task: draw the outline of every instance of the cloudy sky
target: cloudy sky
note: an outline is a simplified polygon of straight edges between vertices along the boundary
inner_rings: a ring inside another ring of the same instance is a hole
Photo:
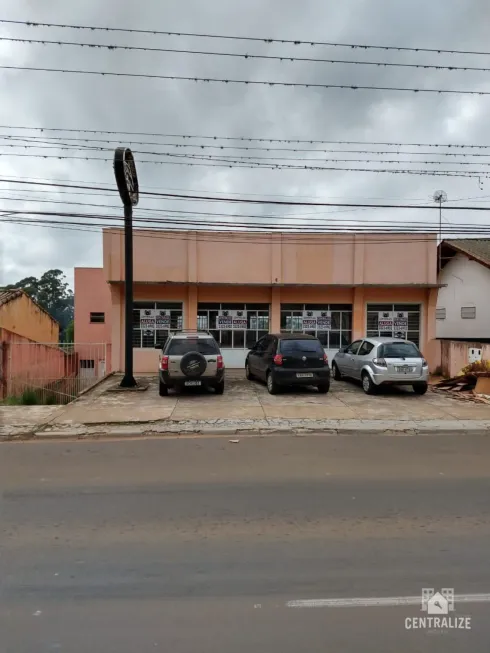
[[[64,270],[71,282],[74,266],[101,266],[101,237],[98,231],[15,224],[6,220],[20,218],[9,211],[60,211],[118,216],[118,195],[11,183],[33,179],[114,188],[111,161],[41,158],[42,154],[112,158],[112,143],[72,141],[85,135],[77,132],[42,132],[20,128],[31,127],[281,139],[415,143],[490,144],[488,121],[490,96],[407,93],[392,91],[291,88],[207,83],[0,69],[0,212],[0,285],[56,267]],[[322,0],[250,0],[246,3],[224,0],[140,0],[137,4],[115,0],[72,2],[60,0],[4,0],[1,4],[0,19],[81,25],[190,32],[285,39],[482,51],[488,50],[489,5],[481,0],[411,0],[345,0],[333,3]],[[185,153],[169,143],[214,144],[204,139],[84,134],[91,138],[115,139],[135,149],[141,189],[271,198],[288,196],[319,201],[429,203],[435,189],[445,189],[451,203],[483,205],[490,194],[488,179],[381,174],[368,172],[257,169],[171,165],[172,157],[142,153],[151,151]],[[111,50],[0,41],[0,65],[124,72],[195,77],[441,89],[490,90],[490,72],[457,71],[250,59],[158,52]],[[169,48],[334,59],[490,67],[490,56],[417,53],[136,34],[33,27],[0,23],[0,37]],[[490,157],[446,157],[433,148],[320,145],[295,145],[310,152],[185,149],[195,155],[318,158],[323,166],[402,169],[489,170]],[[213,204],[142,197],[135,216],[177,216],[172,210],[273,215],[278,223],[286,212],[275,206]],[[314,218],[328,220],[391,221],[402,226],[417,220],[438,222],[436,211],[367,210],[323,209]],[[374,155],[370,158],[404,160],[404,164],[326,163],[325,158],[369,158],[368,154],[347,153],[347,149],[388,150],[395,155]],[[486,223],[485,213],[447,212],[444,223]],[[220,141],[219,144],[266,147],[260,142]],[[290,209],[310,223],[311,207]],[[320,152],[320,148],[341,149],[342,153]],[[101,151],[86,150],[93,145],[109,148]],[[421,164],[424,160],[441,161],[440,165]],[[162,166],[143,160],[166,161]],[[191,219],[189,214],[179,214],[181,220]],[[288,147],[277,142],[269,147]]]

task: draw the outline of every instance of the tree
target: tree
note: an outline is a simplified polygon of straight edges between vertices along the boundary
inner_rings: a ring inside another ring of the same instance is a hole
[[[64,336],[64,342],[67,343],[73,343],[75,338],[74,333],[74,320],[71,320],[68,325],[65,331]]]
[[[38,279],[35,277],[27,277],[14,284],[7,285],[6,289],[22,289],[54,318],[60,323],[60,339],[64,340],[64,332],[74,317],[74,297],[73,292],[70,288],[62,271],[58,269],[51,269],[46,272]]]

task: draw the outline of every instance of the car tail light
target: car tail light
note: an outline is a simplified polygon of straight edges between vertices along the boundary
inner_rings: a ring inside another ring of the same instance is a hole
[[[160,364],[160,370],[163,371],[167,371],[168,369],[169,359],[168,355],[165,355],[161,357]]]
[[[283,361],[283,356],[280,354],[276,354],[274,357],[273,362],[274,360],[274,364],[278,365],[282,365]]]
[[[223,369],[224,367],[223,359],[222,355],[217,355],[217,369]]]
[[[374,364],[380,367],[387,367],[387,364],[385,359],[383,358],[376,358],[372,360]]]
[[[324,352],[323,358],[324,364],[327,365],[328,365],[328,355],[325,353]]]

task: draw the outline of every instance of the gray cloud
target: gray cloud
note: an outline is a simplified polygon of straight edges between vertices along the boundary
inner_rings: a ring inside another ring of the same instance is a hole
[[[490,142],[486,118],[490,98],[368,91],[293,89],[28,72],[0,70],[0,124],[257,137],[418,142]],[[197,0],[165,2],[146,0],[136,3],[90,0],[77,4],[51,0],[41,3],[13,0],[3,10],[3,18],[245,35],[458,49],[486,50],[490,7],[481,0],[437,0],[395,4],[389,0],[346,0],[340,4],[315,0],[299,3],[288,0],[253,1],[240,5],[221,0],[205,4]],[[0,64],[215,77],[430,88],[488,89],[490,74],[249,60],[172,54],[142,53],[3,43],[0,47]],[[482,191],[476,179],[399,176],[364,173],[229,169],[137,163],[142,188],[179,189],[317,197],[346,201],[362,199],[428,201],[436,188],[446,188],[450,199],[465,197],[484,198],[490,185],[486,181]],[[488,65],[490,58],[340,49],[281,46],[240,42],[62,30],[44,30],[2,25],[1,35],[66,40],[262,53],[278,53],[353,59]],[[71,279],[73,265],[101,265],[101,235],[96,233],[2,224],[0,230],[1,243],[0,284],[56,266],[65,270]],[[0,147],[0,176],[36,177],[114,185],[111,163],[8,157],[9,148]],[[31,192],[33,188],[1,183],[0,211],[25,209],[94,212],[96,208],[36,202],[39,198],[118,205],[117,197]],[[277,207],[202,204],[143,199],[139,207],[249,213],[282,215]],[[436,212],[357,211],[342,213],[334,210],[332,220],[381,219],[406,224],[415,220],[437,221]],[[458,213],[447,215],[446,221],[484,223],[483,215]],[[111,208],[103,212],[113,214],[118,210]]]

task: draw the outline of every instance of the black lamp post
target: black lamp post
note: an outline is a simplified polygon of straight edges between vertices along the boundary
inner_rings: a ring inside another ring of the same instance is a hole
[[[133,375],[133,358],[132,335],[133,311],[133,253],[132,230],[132,207],[138,204],[139,198],[139,189],[135,163],[131,150],[124,147],[117,147],[114,153],[114,172],[119,192],[124,208],[125,246],[125,373],[120,386],[129,388],[137,385]]]

